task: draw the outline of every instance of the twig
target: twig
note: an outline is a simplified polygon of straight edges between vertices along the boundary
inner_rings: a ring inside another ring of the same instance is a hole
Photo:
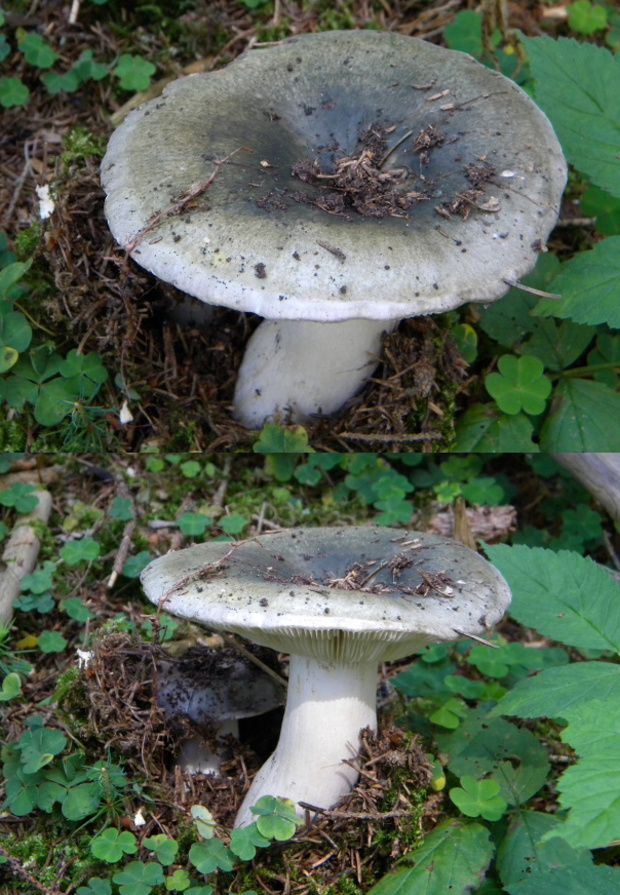
[[[131,547],[133,534],[136,526],[136,519],[130,519],[125,527],[120,545],[115,558],[112,572],[106,584],[107,589],[113,588],[123,568]]]
[[[521,284],[517,281],[503,277],[503,281],[510,286],[531,294],[545,298],[558,300],[564,297],[560,294],[551,293]]]
[[[276,672],[254,655],[241,644],[240,644],[236,638],[229,634],[220,634],[225,645],[238,652],[268,675],[279,684],[287,688],[288,684],[287,680]]]
[[[476,635],[467,633],[458,629],[454,628],[453,630],[458,634],[481,644],[488,647],[495,649],[499,649],[499,645],[491,643]]]
[[[46,523],[50,516],[52,505],[52,496],[47,490],[38,490],[33,493],[39,502],[31,513],[19,518],[2,554],[2,561],[5,565],[4,571],[0,574],[0,624],[6,624],[11,617],[13,601],[19,595],[21,579],[34,570],[40,547],[40,542],[33,523],[38,521]]]
[[[297,803],[304,809],[330,817],[367,820],[379,820],[391,818],[407,817],[411,817],[411,810],[396,810],[383,813],[349,812],[328,810],[302,801]]]
[[[0,845],[0,855],[6,858],[9,865],[14,873],[30,884],[37,891],[44,893],[44,895],[61,895],[60,891],[56,885],[50,887],[42,885],[38,880],[23,867],[19,860],[12,855]]]
[[[190,203],[199,197],[211,186],[221,167],[231,159],[235,154],[243,149],[249,150],[244,147],[239,147],[221,160],[214,160],[214,170],[206,181],[185,191],[174,203],[171,207],[152,216],[142,230],[128,243],[124,247],[128,254],[135,250],[137,245],[147,234],[151,232],[163,221],[168,218],[183,212]]]
[[[430,433],[414,435],[392,435],[370,434],[361,434],[349,432],[339,432],[336,437],[369,442],[375,441],[384,443],[413,442],[432,440],[437,441],[444,437],[440,433]]]

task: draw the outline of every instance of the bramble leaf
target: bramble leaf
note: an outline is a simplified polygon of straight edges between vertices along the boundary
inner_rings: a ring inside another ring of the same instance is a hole
[[[440,823],[426,838],[421,846],[405,855],[406,860],[414,865],[401,868],[388,874],[368,891],[368,895],[412,895],[417,892],[429,895],[444,895],[449,892],[453,895],[465,895],[475,889],[482,880],[494,853],[494,846],[489,840],[489,831],[479,823],[465,823],[459,820],[448,820]]]
[[[620,304],[618,300],[618,292],[620,281],[620,236],[611,236],[596,243],[592,249],[580,253],[564,264],[554,281],[554,289],[563,296],[561,300],[542,299],[533,311],[534,315],[569,318],[577,323],[595,325],[605,323],[614,328],[620,328]],[[620,164],[617,177],[620,182]],[[620,79],[620,68],[617,77]]]
[[[569,377],[559,381],[554,394],[549,414],[541,430],[540,439],[541,447],[544,451],[567,452],[591,452],[616,450],[620,442],[620,395],[600,382],[596,382]]]
[[[605,570],[592,560],[568,551],[552,551],[537,547],[497,545],[486,548],[487,556],[509,582],[513,596],[509,613],[521,623],[534,628],[545,636],[579,648],[620,651],[620,587]]]
[[[620,77],[620,57],[594,44],[567,38],[554,39],[546,37],[521,38],[528,57],[535,82],[535,98],[551,121],[567,158],[577,169],[588,176],[595,184],[616,196],[620,196],[620,177],[618,173],[618,122],[620,118],[620,91],[616,88]]]

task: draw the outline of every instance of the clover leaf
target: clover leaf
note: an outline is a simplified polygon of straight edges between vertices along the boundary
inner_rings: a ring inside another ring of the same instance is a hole
[[[109,863],[114,863],[120,860],[124,854],[134,854],[137,850],[136,838],[133,834],[127,831],[120,832],[113,828],[107,828],[90,842],[90,849],[93,856]]]
[[[12,672],[5,676],[2,682],[2,687],[0,691],[0,702],[8,701],[20,695],[21,691],[21,681],[19,676],[16,672]]]
[[[155,65],[143,59],[126,54],[119,56],[119,60],[112,73],[120,79],[119,85],[122,89],[135,91],[146,90],[149,86],[151,76],[155,73],[156,69]]]
[[[302,823],[296,814],[294,803],[290,800],[267,795],[261,797],[254,806],[250,809],[252,813],[258,815],[256,823],[258,832],[267,838],[282,841],[288,840],[294,835],[296,827]]]
[[[85,539],[71,541],[67,542],[60,551],[60,556],[69,566],[73,566],[85,561],[89,562],[95,560],[99,555],[100,551],[100,547],[99,543],[90,538],[83,538]]]
[[[216,824],[214,817],[206,807],[201,805],[193,805],[190,810],[196,824],[197,832],[205,839],[211,839],[214,835]]]
[[[113,881],[120,886],[120,895],[149,895],[153,887],[165,881],[161,864],[153,862],[144,863],[140,861],[133,861],[113,876]]]
[[[487,390],[502,411],[508,414],[517,414],[522,410],[530,414],[537,415],[544,411],[547,399],[552,389],[551,382],[544,374],[543,362],[535,356],[526,356],[518,358],[512,355],[503,355],[498,362],[498,372],[489,374],[485,380]]]
[[[245,861],[249,861],[254,858],[259,847],[265,847],[270,844],[270,840],[262,835],[259,831],[256,822],[244,827],[234,828],[231,833],[230,846],[231,850],[240,858]]]
[[[480,816],[489,821],[498,821],[507,809],[507,802],[499,793],[500,787],[496,780],[489,779],[477,780],[472,776],[466,775],[461,778],[461,787],[451,789],[449,793],[451,799],[464,815],[471,817],[476,817]]]
[[[108,880],[98,877],[94,877],[89,879],[87,886],[80,886],[76,891],[78,895],[112,895],[112,890],[110,882]]]
[[[23,52],[27,62],[35,67],[44,69],[50,68],[59,57],[53,50],[50,44],[44,40],[40,35],[33,33],[28,34],[24,33],[23,38],[18,40],[19,49]]]
[[[184,512],[178,519],[178,526],[182,533],[188,536],[198,536],[203,534],[210,525],[212,521],[205,515],[200,513]]]
[[[223,843],[220,839],[213,838],[203,842],[192,845],[189,852],[189,858],[192,863],[200,873],[207,874],[211,873],[218,868],[225,872],[232,871],[234,864],[234,858],[233,854]]]
[[[8,108],[25,105],[30,95],[30,91],[20,78],[14,77],[0,77],[0,103],[4,108]]]
[[[16,745],[20,752],[23,771],[28,774],[34,773],[52,761],[55,755],[60,754],[67,744],[67,740],[60,731],[43,727],[38,727],[24,732]]]
[[[40,650],[45,653],[63,652],[67,645],[67,640],[57,631],[45,630],[37,637],[37,643]]]
[[[161,864],[168,866],[174,862],[179,847],[177,842],[164,834],[157,834],[151,837],[145,838],[143,843],[144,847],[150,850]]]
[[[18,513],[29,513],[38,505],[38,499],[34,493],[34,486],[21,483],[13,483],[10,487],[0,491],[0,505],[8,507],[13,507]]]

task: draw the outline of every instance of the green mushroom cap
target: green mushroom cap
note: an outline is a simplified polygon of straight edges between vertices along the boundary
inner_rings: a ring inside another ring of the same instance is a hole
[[[291,38],[267,49],[253,49],[222,70],[186,77],[168,85],[162,96],[133,111],[112,136],[102,167],[108,221],[115,237],[142,266],[186,292],[208,302],[260,314],[267,318],[330,322],[359,318],[386,320],[444,311],[469,301],[492,302],[532,268],[557,215],[567,172],[561,149],[546,117],[517,85],[464,54],[395,33],[334,31]],[[334,175],[352,170],[347,160],[374,170],[375,196],[356,180],[346,189]],[[392,200],[385,201],[386,184],[394,186]]]
[[[320,527],[294,529],[249,539],[234,546],[220,542],[202,544],[155,559],[141,574],[142,584],[149,599],[171,613],[199,623],[208,628],[235,632],[254,642],[280,651],[313,657],[328,663],[391,660],[404,657],[431,643],[454,640],[465,634],[482,634],[501,619],[510,601],[510,590],[500,573],[476,552],[451,539],[425,533],[373,527]]]

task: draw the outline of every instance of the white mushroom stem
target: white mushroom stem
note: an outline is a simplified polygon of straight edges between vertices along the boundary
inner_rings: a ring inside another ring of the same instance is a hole
[[[302,423],[316,413],[330,414],[340,409],[345,402],[362,388],[378,363],[382,334],[393,331],[399,320],[380,320],[353,319],[342,322],[322,323],[306,321],[265,320],[250,338],[239,373],[234,398],[234,416],[249,429],[261,428],[265,420],[278,416]]]
[[[256,819],[249,809],[264,795],[288,798],[296,803],[303,802],[329,809],[354,786],[359,776],[356,770],[342,760],[355,758],[359,749],[360,731],[365,728],[376,729],[376,698],[377,666],[375,662],[346,665],[329,665],[312,658],[292,655],[290,661],[288,695],[279,741],[275,751],[256,775],[236,818],[235,826],[244,826]],[[303,815],[303,809],[298,808],[298,814]]]
[[[183,743],[177,761],[178,766],[190,774],[219,774],[222,761],[217,752],[210,748],[197,737],[192,737]],[[235,719],[223,722],[217,726],[217,739],[222,740],[232,734],[238,741],[239,737],[239,722]]]

